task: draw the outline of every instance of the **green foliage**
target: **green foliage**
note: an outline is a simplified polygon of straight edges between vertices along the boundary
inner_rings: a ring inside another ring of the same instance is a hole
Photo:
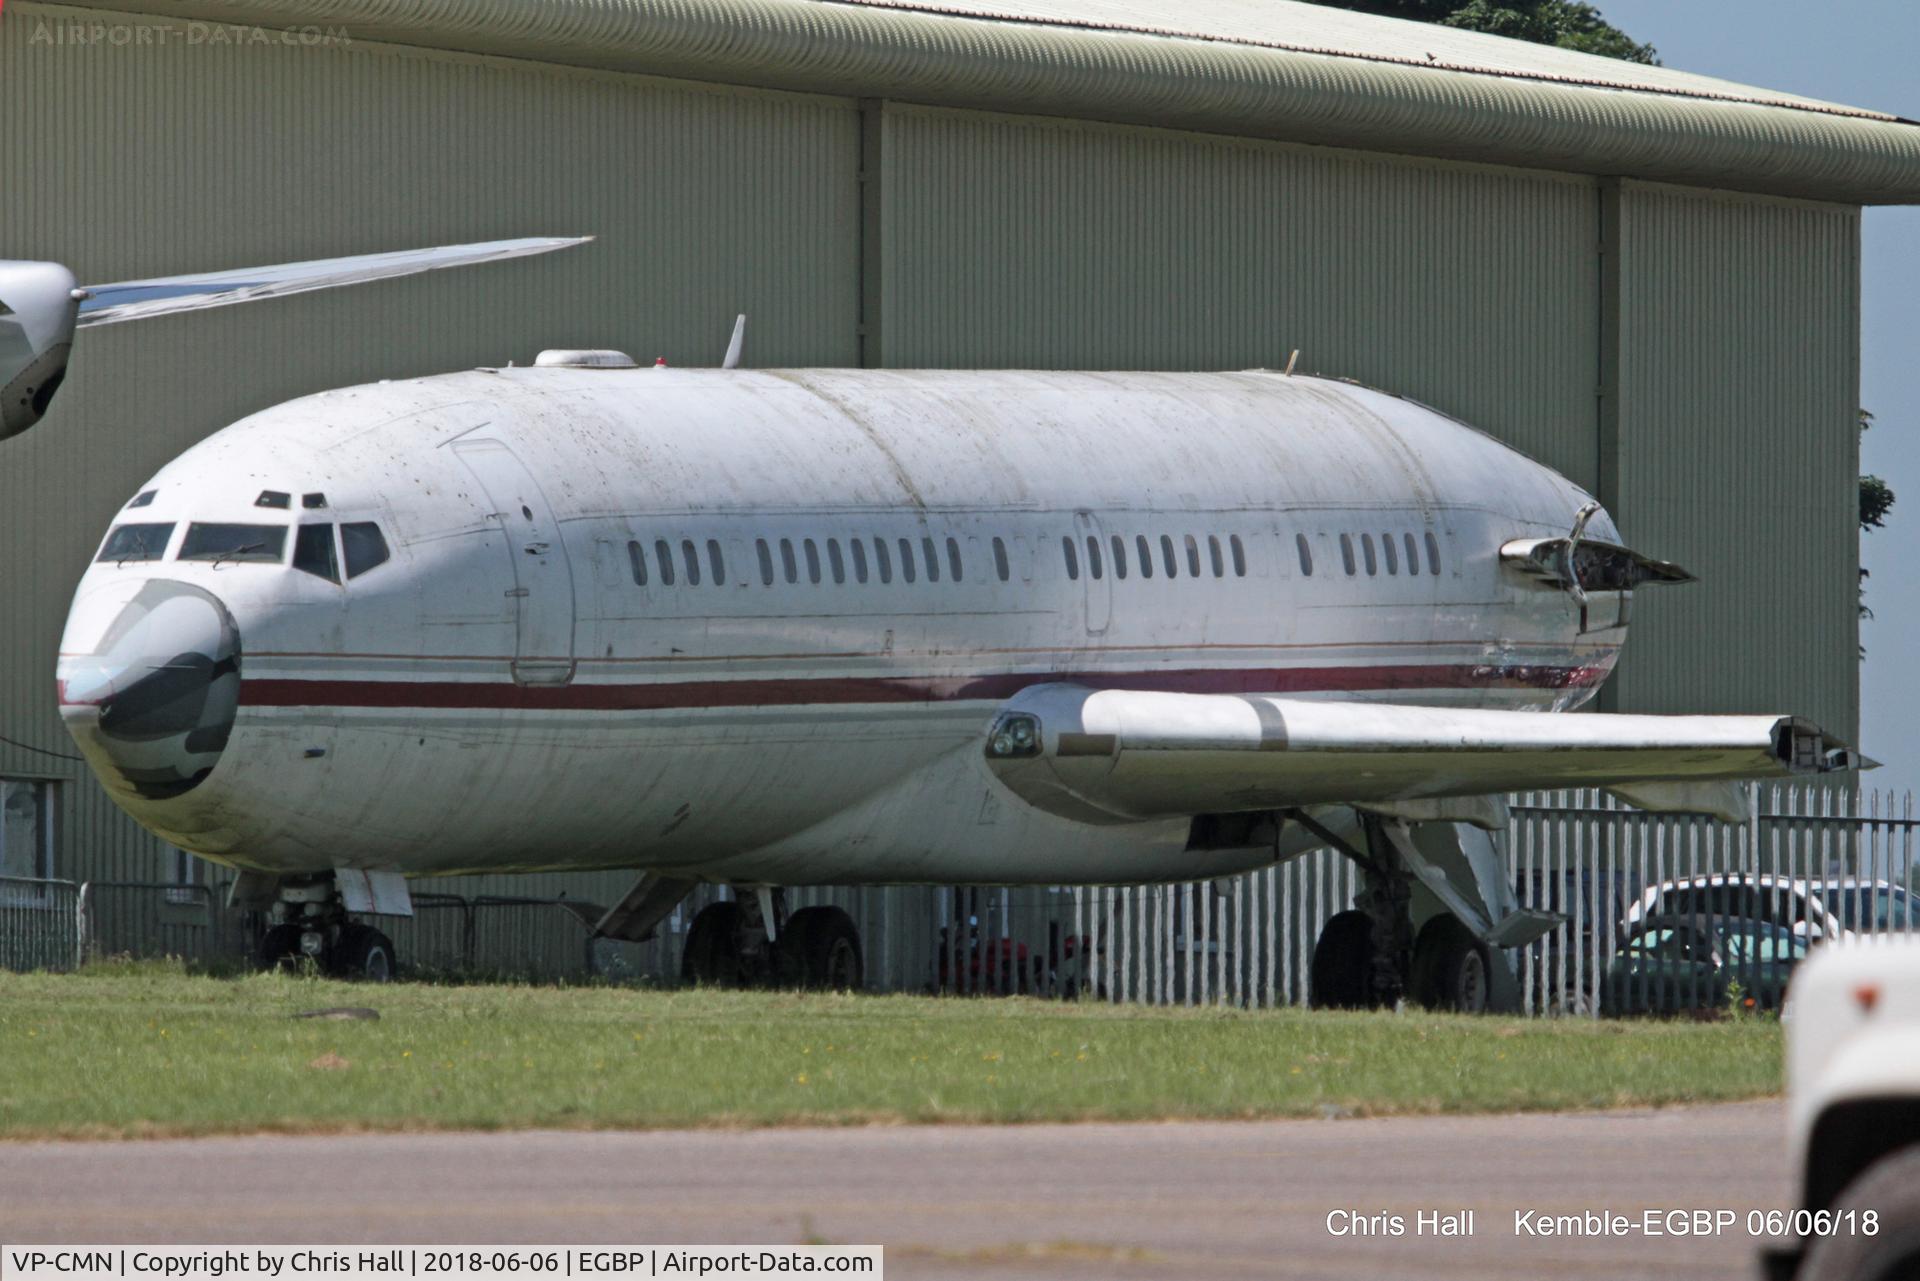
[[[1659,65],[1655,47],[1632,40],[1627,34],[1606,22],[1594,5],[1573,0],[1447,0],[1315,0],[1328,5],[1386,16],[1443,25],[1644,64]]]
[[[1897,497],[1885,480],[1876,475],[1864,474],[1859,477],[1859,522],[1863,532],[1882,527]],[[1863,407],[1859,412],[1859,426],[1863,434],[1873,425],[1874,416]]]

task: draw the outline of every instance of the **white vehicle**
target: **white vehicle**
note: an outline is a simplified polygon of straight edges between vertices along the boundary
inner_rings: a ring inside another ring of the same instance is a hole
[[[340,972],[386,973],[392,945],[348,911],[406,908],[405,877],[489,871],[636,868],[638,883],[597,922],[609,937],[644,938],[700,880],[736,887],[693,922],[686,972],[858,986],[861,952],[851,919],[831,907],[784,915],[779,887],[802,884],[1143,882],[1236,874],[1333,842],[1363,864],[1371,889],[1319,942],[1313,984],[1323,1000],[1485,1004],[1491,949],[1529,942],[1556,919],[1518,908],[1487,839],[1507,790],[1590,785],[1652,807],[1729,813],[1741,792],[1722,781],[1846,769],[1854,757],[1814,726],[1789,716],[1560,715],[1590,699],[1619,656],[1634,588],[1689,576],[1628,549],[1600,505],[1563,477],[1434,409],[1346,382],[1273,373],[642,369],[617,352],[547,352],[530,368],[494,368],[329,392],[274,407],[215,434],[167,465],[129,501],[79,585],[58,660],[62,716],[117,803],[169,842],[242,871],[235,895],[275,914],[265,959],[306,951]],[[1416,882],[1446,910],[1417,933],[1409,905]]]
[[[1812,942],[1892,932],[1911,932],[1920,922],[1920,903],[1903,887],[1890,882],[1838,877],[1828,880],[1767,874],[1729,873],[1671,880],[1647,888],[1626,914],[1622,930],[1630,934],[1642,920],[1662,916],[1709,919],[1738,918],[1782,924]]]
[[[1800,1209],[1784,1227],[1800,1241],[1795,1248],[1767,1256],[1769,1276],[1807,1281],[1902,1281],[1920,1274],[1920,939],[1876,939],[1859,945],[1817,949],[1797,971],[1789,994],[1796,1013],[1788,1031],[1789,1164],[1800,1184]]]

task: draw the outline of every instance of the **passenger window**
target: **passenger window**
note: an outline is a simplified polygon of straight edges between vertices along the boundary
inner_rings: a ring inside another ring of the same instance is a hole
[[[1381,543],[1385,562],[1386,570],[1389,575],[1397,575],[1398,569],[1396,543],[1394,537],[1389,533],[1381,535]]]
[[[633,582],[639,586],[645,587],[648,583],[648,575],[644,552],[640,543],[636,540],[630,540],[627,545]],[[300,546],[296,544],[296,565],[300,556]]]
[[[672,586],[675,582],[675,574],[671,547],[666,540],[660,539],[655,542],[655,558],[658,568],[660,580],[664,586]]]
[[[710,581],[717,587],[724,587],[726,583],[725,567],[720,542],[710,538],[707,542],[707,549],[710,572]]]
[[[821,580],[821,565],[819,552],[815,540],[808,538],[803,540],[803,549],[807,570],[809,584],[819,584]]]
[[[340,533],[347,579],[353,579],[388,561],[390,556],[387,544],[377,524],[372,522],[354,522],[340,525]]]
[[[1296,534],[1296,546],[1298,558],[1302,575],[1310,577],[1313,572],[1313,564],[1310,544],[1304,534]]]
[[[849,547],[851,554],[855,579],[858,584],[865,584],[868,580],[868,563],[866,557],[864,541],[858,538],[849,539]]]
[[[1434,534],[1430,531],[1425,533],[1424,539],[1428,560],[1428,570],[1430,575],[1438,576],[1440,572],[1440,559],[1438,545]]]
[[[278,563],[283,559],[287,530],[287,526],[219,523],[194,523],[189,526],[178,555],[179,560]],[[381,544],[380,561],[386,558],[384,544]],[[367,524],[363,527],[378,533],[373,525]],[[349,565],[352,566],[352,551],[348,550]]]
[[[1136,542],[1137,561],[1141,576],[1145,578],[1151,578],[1153,573],[1153,561],[1151,549],[1148,539],[1145,535],[1136,535]]]
[[[921,541],[924,558],[925,572],[928,582],[938,582],[940,575],[939,560],[934,541],[931,537],[923,537]]]
[[[1356,567],[1352,541],[1350,535],[1343,533],[1339,535],[1339,540],[1344,570],[1347,576],[1354,576],[1356,572]]]
[[[796,558],[791,539],[783,538],[779,541],[784,581],[790,585],[797,583],[798,579],[798,571]]]
[[[293,567],[336,584],[340,582],[335,550],[333,525],[329,524],[316,524],[297,527]]]
[[[1003,582],[1010,581],[1010,569],[1006,547],[1001,537],[995,536],[991,540],[996,572],[998,579]]]
[[[1197,542],[1194,536],[1189,533],[1184,539],[1189,575],[1196,578],[1201,576],[1201,560]]]
[[[828,563],[832,581],[836,584],[845,584],[845,567],[840,545],[837,538],[829,538],[827,542]]]
[[[915,583],[915,569],[911,539],[903,538],[898,539],[898,546],[902,581],[907,584]]]
[[[1113,559],[1113,572],[1116,579],[1125,579],[1127,575],[1126,544],[1122,536],[1116,534],[1110,537]]]
[[[1229,547],[1235,577],[1246,577],[1247,563],[1245,549],[1241,538],[1237,535],[1229,535]]]
[[[1366,572],[1370,576],[1376,576],[1378,569],[1374,541],[1371,534],[1363,533],[1361,537],[1361,549]]]
[[[1165,576],[1170,579],[1178,576],[1178,561],[1171,535],[1162,534],[1160,538],[1160,543]]]
[[[1405,559],[1409,575],[1417,575],[1419,571],[1419,562],[1415,541],[1412,532],[1404,533]]]
[[[960,549],[957,540],[949,536],[946,541],[951,580],[956,583],[963,581],[963,567]]]
[[[699,586],[701,581],[701,569],[696,547],[691,539],[683,539],[681,544],[686,574],[685,578],[688,586]]]
[[[96,559],[101,562],[125,563],[160,560],[172,536],[175,523],[134,523],[117,526],[110,533]]]
[[[1100,545],[1096,536],[1088,535],[1086,541],[1088,568],[1091,578],[1098,580],[1103,577],[1103,570]]]
[[[1224,577],[1224,565],[1221,545],[1217,536],[1209,535],[1208,540],[1209,555],[1213,576],[1217,578]]]
[[[1079,580],[1079,569],[1074,539],[1070,536],[1063,536],[1062,541],[1064,558],[1068,576],[1070,580]]]
[[[882,584],[889,584],[892,579],[892,573],[888,546],[885,539],[877,537],[874,540],[874,549],[879,579]]]
[[[771,549],[765,539],[756,539],[756,550],[762,582],[764,586],[772,586],[774,579],[774,570]]]

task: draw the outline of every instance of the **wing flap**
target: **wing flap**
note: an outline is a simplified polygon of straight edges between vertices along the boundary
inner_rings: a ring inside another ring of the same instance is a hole
[[[1050,684],[1027,689],[1008,702],[987,735],[986,754],[990,768],[1011,790],[1042,809],[1085,820],[1121,822],[1321,804],[1378,803],[1556,788],[1792,777],[1857,767],[1852,752],[1811,724],[1790,716],[1653,716],[1449,709],[1366,702],[1305,700],[1275,696],[1180,694]]]

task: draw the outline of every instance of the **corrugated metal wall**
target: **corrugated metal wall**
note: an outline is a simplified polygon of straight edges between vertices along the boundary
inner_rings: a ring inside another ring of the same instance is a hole
[[[529,234],[597,233],[599,243],[530,262],[487,267],[85,334],[55,414],[0,453],[0,735],[63,751],[70,747],[54,711],[51,671],[71,589],[116,508],[162,463],[217,427],[289,397],[342,384],[532,358],[542,346],[618,346],[681,363],[718,363],[736,311],[753,314],[749,351],[758,364],[852,364],[857,356],[855,242],[857,117],[851,103],[378,48],[194,44],[151,20],[9,3],[0,29],[0,214],[5,256],[62,260],[93,281]],[[163,873],[155,842],[126,822],[82,769],[65,793],[60,875],[147,881]],[[74,775],[77,766],[0,745],[0,773]],[[554,878],[492,879],[466,892],[544,893]],[[70,22],[109,24],[107,37],[76,44]]]
[[[1859,215],[1855,209],[1629,183],[1620,191],[1618,490],[1611,509],[1639,548],[1689,567],[1702,581],[1682,588],[1641,594],[1624,660],[1609,690],[1622,711],[1797,712],[1848,735],[1858,723],[1857,561]]]
[[[889,366],[1198,369],[1280,367],[1297,347],[1301,369],[1348,377],[1415,397],[1489,430],[1584,484],[1594,480],[1598,304],[1596,185],[1590,180],[1108,126],[889,107],[882,164],[887,206],[883,245],[884,363]]]
[[[529,358],[542,346],[613,345],[683,363],[715,363],[736,310],[752,314],[747,358],[755,365],[855,364],[862,358],[885,365],[1188,368],[1300,365],[1406,393],[1488,429],[1588,486],[1618,482],[1615,509],[1635,543],[1693,566],[1707,581],[1643,605],[1616,701],[1624,709],[1793,707],[1847,732],[1855,725],[1851,418],[1857,358],[1857,218],[1854,211],[1210,136],[766,93],[367,46],[230,45],[138,34],[166,24],[15,2],[0,25],[1,221],[8,256],[59,258],[93,281],[510,235],[596,232],[599,244],[553,257],[88,334],[56,415],[0,454],[0,735],[65,751],[48,677],[72,585],[116,506],[161,463],[218,426],[293,394],[370,379]],[[67,776],[57,875],[148,881],[164,871],[157,851],[74,766],[0,744],[0,774]],[[470,880],[462,893],[614,895],[617,878],[541,877]],[[1611,215],[1625,250],[1610,267],[1599,248]]]

